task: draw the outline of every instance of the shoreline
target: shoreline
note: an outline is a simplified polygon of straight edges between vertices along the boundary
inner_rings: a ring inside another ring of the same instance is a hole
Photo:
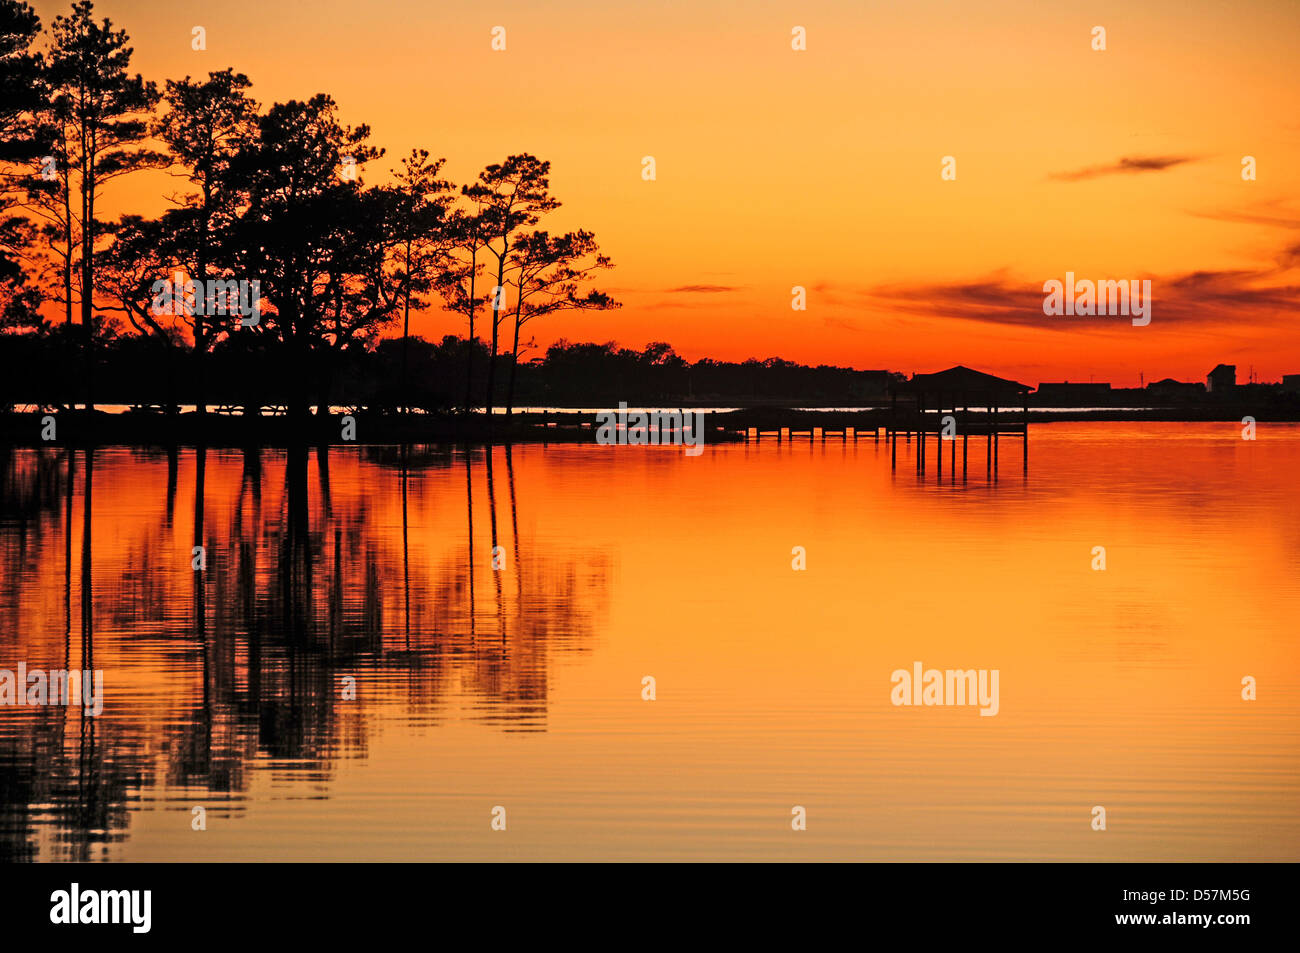
[[[281,416],[250,417],[210,413],[201,422],[196,414],[134,413],[116,414],[67,410],[46,414],[34,412],[0,414],[0,443],[11,446],[188,445],[244,447],[309,445],[576,443],[595,441],[596,413],[516,413],[508,423],[499,415],[402,415],[356,412],[353,439],[343,439],[343,414],[315,415],[300,423]],[[783,431],[807,435],[818,429],[839,440],[849,428],[860,438],[887,427],[896,418],[889,410],[857,411],[796,410],[780,408],[748,408],[705,413],[705,442],[744,442],[754,430],[766,436]],[[996,416],[999,423],[1040,425],[1055,423],[1100,422],[1240,423],[1247,415],[1262,423],[1300,423],[1300,409],[1227,404],[1220,406],[1106,410],[1003,411]],[[979,410],[957,413],[957,419],[979,426],[987,423],[989,415]],[[917,418],[911,412],[897,417],[900,434]],[[54,417],[54,435],[46,440],[47,417]]]

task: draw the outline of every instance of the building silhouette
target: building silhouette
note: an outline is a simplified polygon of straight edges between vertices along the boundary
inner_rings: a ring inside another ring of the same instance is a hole
[[[1222,393],[1231,391],[1236,385],[1235,374],[1235,365],[1218,364],[1206,377],[1206,390],[1210,393]]]
[[[1182,382],[1171,378],[1167,378],[1147,385],[1147,392],[1151,397],[1164,400],[1191,400],[1206,394],[1206,385],[1199,382]]]

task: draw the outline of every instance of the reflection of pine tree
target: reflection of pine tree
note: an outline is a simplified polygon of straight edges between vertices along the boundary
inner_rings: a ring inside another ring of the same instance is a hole
[[[339,758],[365,758],[379,706],[433,723],[452,702],[502,730],[545,729],[550,667],[559,653],[589,650],[607,582],[607,563],[553,551],[519,535],[529,487],[517,485],[513,455],[498,448],[490,473],[484,452],[378,447],[311,464],[307,451],[97,451],[93,461],[94,507],[86,521],[85,479],[66,454],[12,449],[0,461],[0,501],[6,514],[27,514],[0,531],[0,590],[14,595],[0,607],[4,631],[23,639],[8,656],[46,660],[47,668],[76,667],[87,657],[104,670],[108,703],[100,720],[82,718],[79,709],[45,708],[0,723],[0,858],[33,858],[38,824],[55,827],[58,859],[96,859],[97,846],[125,838],[130,799],[162,785],[194,802],[218,794],[219,811],[237,812],[258,760],[272,759],[293,777],[328,781]],[[479,569],[471,577],[466,536],[431,537],[426,514],[443,507],[474,521]],[[144,487],[157,487],[153,510],[133,502],[125,519],[120,504]],[[486,562],[493,537],[508,555],[508,573],[493,573]],[[340,680],[346,673],[373,687],[342,703]],[[199,539],[207,546],[207,570],[196,581],[189,552]],[[64,607],[59,605],[57,580],[69,573]],[[404,470],[408,506],[403,526],[400,496]],[[138,672],[148,673],[146,685],[131,684]]]

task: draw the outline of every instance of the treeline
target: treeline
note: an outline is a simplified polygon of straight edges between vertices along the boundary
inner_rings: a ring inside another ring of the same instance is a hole
[[[538,398],[530,402],[577,406],[595,403],[611,406],[619,400],[643,404],[680,402],[727,404],[757,401],[833,405],[844,405],[884,399],[892,387],[906,379],[901,374],[883,371],[866,371],[834,366],[806,366],[776,358],[729,363],[706,358],[689,363],[665,343],[652,343],[641,351],[617,347],[614,343],[571,343],[562,340],[549,348],[543,360],[523,365],[521,370]]]
[[[807,367],[777,359],[722,362],[706,359],[688,363],[664,343],[654,343],[639,351],[611,344],[571,343],[561,339],[541,357],[515,365],[512,353],[503,354],[497,384],[499,406],[509,380],[515,380],[513,395],[518,406],[615,406],[620,401],[636,404],[735,404],[777,400],[808,405],[845,406],[886,399],[891,383],[902,382],[902,375],[829,366]],[[490,359],[488,344],[478,339],[471,348],[466,338],[450,335],[435,343],[417,337],[381,340],[374,348],[353,348],[339,354],[330,373],[311,380],[311,401],[320,407],[341,406],[389,413],[409,408],[440,414],[460,408],[470,367],[486,367]],[[97,349],[96,385],[103,403],[165,409],[198,402],[199,388],[191,369],[195,354],[185,346],[166,346],[153,337],[105,333]],[[0,335],[0,410],[25,404],[54,409],[75,400],[81,386],[78,326],[56,324],[35,333]],[[251,413],[267,407],[288,407],[292,389],[263,349],[243,344],[257,339],[238,333],[219,341],[206,357],[205,397],[212,405]],[[409,371],[408,386],[401,385],[403,368]]]
[[[305,415],[312,403],[375,401],[398,408],[514,403],[521,338],[531,322],[559,311],[618,307],[591,283],[611,263],[588,230],[551,234],[539,225],[561,202],[550,193],[548,162],[523,153],[485,167],[473,183],[456,186],[442,176],[443,159],[413,148],[379,185],[366,185],[364,171],[384,155],[369,143],[369,127],[342,124],[329,94],[263,106],[252,97],[250,79],[230,67],[199,79],[167,80],[162,88],[132,71],[129,37],[82,0],[43,30],[35,11],[17,0],[0,0],[0,355],[9,399],[24,402],[140,401],[175,408],[178,403],[283,404],[292,416]],[[130,214],[108,221],[99,208],[105,185],[148,170],[165,170],[184,187],[156,219]],[[432,306],[444,308],[465,320],[465,339],[432,345],[409,338],[410,314]],[[380,332],[400,328],[396,354]]]

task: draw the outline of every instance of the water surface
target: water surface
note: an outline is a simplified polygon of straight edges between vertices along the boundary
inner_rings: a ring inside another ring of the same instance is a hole
[[[1252,443],[1233,424],[1092,423],[1034,426],[1027,473],[1016,441],[1004,441],[996,482],[986,473],[983,444],[973,443],[969,468],[917,474],[905,442],[894,469],[884,441],[722,444],[690,458],[678,448],[520,445],[510,449],[360,447],[290,455],[282,451],[13,450],[0,454],[0,668],[103,669],[106,703],[100,718],[66,707],[0,707],[0,858],[34,860],[837,859],[1290,860],[1300,859],[1300,651],[1297,647],[1300,427],[1264,424]],[[890,674],[918,660],[927,667],[1000,670],[1000,713],[989,718],[970,707],[893,707]],[[1090,829],[1093,806],[1107,808],[1107,831]],[[1258,700],[1240,698],[1245,675],[1258,679]],[[807,809],[807,831],[791,830],[793,806]],[[489,827],[496,805],[506,808],[507,830]],[[642,700],[643,677],[656,679],[657,700]],[[193,571],[193,546],[205,546],[206,570]],[[793,547],[805,548],[807,570],[792,570]],[[1106,571],[1093,570],[1095,546],[1106,547]],[[192,830],[195,806],[206,809],[206,830]]]

